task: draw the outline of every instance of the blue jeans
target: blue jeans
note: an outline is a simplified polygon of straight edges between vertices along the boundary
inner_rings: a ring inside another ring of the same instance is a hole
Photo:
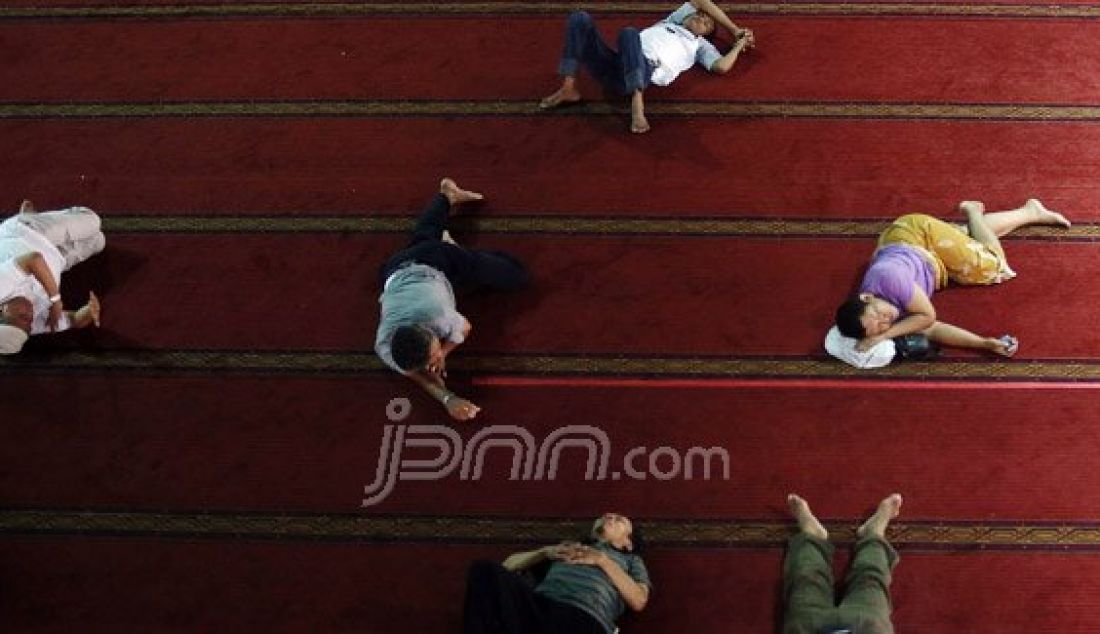
[[[594,78],[609,90],[616,90],[624,94],[631,94],[636,91],[643,91],[648,85],[653,68],[642,53],[639,31],[632,27],[623,28],[618,35],[618,52],[612,50],[602,39],[591,16],[587,12],[579,11],[571,14],[568,19],[563,53],[558,72],[563,76],[576,76],[579,67],[582,63]]]

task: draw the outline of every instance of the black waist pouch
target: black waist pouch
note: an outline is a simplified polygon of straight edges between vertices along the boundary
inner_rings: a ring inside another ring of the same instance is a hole
[[[934,359],[939,355],[940,349],[937,345],[930,341],[926,335],[920,334],[911,334],[894,338],[898,359],[918,361]]]

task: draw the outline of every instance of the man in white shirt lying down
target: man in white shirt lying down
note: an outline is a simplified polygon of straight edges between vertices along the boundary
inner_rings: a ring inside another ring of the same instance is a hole
[[[632,27],[623,28],[618,35],[618,51],[611,49],[602,39],[590,15],[582,11],[572,13],[568,20],[563,53],[559,66],[559,74],[564,78],[558,91],[540,101],[540,108],[549,109],[582,100],[575,79],[582,63],[595,78],[608,89],[631,97],[631,132],[645,133],[651,128],[644,114],[643,91],[651,84],[667,86],[681,73],[697,63],[712,73],[725,74],[731,69],[742,51],[755,45],[753,33],[734,24],[725,13],[710,0],[690,0],[660,22],[642,31]],[[715,32],[716,24],[726,29],[733,35],[735,44],[724,56],[707,38]]]

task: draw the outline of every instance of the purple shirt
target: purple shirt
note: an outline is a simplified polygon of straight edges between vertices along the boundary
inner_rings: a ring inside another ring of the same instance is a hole
[[[903,313],[907,312],[907,307],[912,299],[914,282],[930,298],[935,290],[935,275],[931,265],[920,251],[904,244],[892,244],[877,250],[860,286],[860,292],[868,292],[891,303]]]

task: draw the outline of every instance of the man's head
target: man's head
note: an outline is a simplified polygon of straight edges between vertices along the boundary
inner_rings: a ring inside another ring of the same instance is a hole
[[[395,364],[404,371],[408,372],[426,369],[431,366],[438,366],[442,359],[441,343],[437,337],[427,329],[420,326],[402,326],[395,330],[391,344],[391,354]]]
[[[683,26],[697,36],[707,37],[713,34],[715,30],[715,21],[708,15],[701,12],[697,12],[684,19]]]
[[[16,327],[29,334],[33,320],[33,305],[30,300],[24,297],[14,297],[0,305],[0,323]]]
[[[836,324],[841,334],[847,337],[858,339],[877,336],[887,331],[890,327],[900,316],[898,309],[888,302],[869,293],[861,293],[851,297],[838,307],[836,314]]]
[[[21,297],[15,297],[0,305],[0,354],[14,354],[20,351],[28,338],[33,318],[33,306],[27,298]]]
[[[640,554],[644,546],[640,528],[634,526],[630,519],[620,514],[608,512],[596,519],[592,528],[591,535],[593,539],[606,542],[618,550]]]

